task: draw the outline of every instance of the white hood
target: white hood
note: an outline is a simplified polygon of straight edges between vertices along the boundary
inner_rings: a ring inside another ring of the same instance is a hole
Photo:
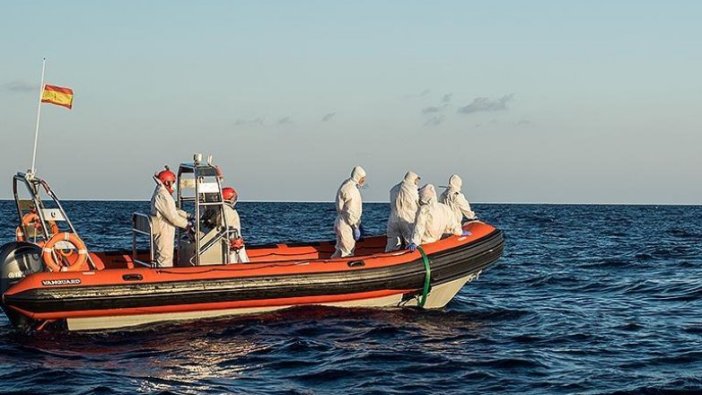
[[[423,205],[427,205],[436,202],[437,198],[435,187],[431,184],[427,184],[419,190],[419,202]]]
[[[416,185],[417,181],[421,179],[417,174],[412,171],[408,171],[404,177],[403,181],[411,184]]]
[[[449,179],[449,188],[451,188],[460,191],[462,187],[462,180],[459,176],[454,174]]]
[[[364,169],[360,166],[355,166],[352,171],[351,174],[351,178],[357,185],[361,179],[362,178],[366,176],[366,173]]]

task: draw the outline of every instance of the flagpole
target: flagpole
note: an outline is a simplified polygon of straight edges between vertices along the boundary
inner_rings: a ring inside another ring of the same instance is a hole
[[[34,146],[33,153],[31,170],[31,174],[35,174],[35,165],[37,149],[38,137],[40,118],[42,98],[44,89],[44,82],[45,70],[46,58],[43,58],[41,79],[39,99],[38,102],[37,114],[35,132]]]

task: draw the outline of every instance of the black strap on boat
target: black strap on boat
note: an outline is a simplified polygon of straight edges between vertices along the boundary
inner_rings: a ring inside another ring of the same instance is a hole
[[[418,303],[418,308],[423,308],[426,302],[427,296],[431,289],[431,275],[430,260],[421,246],[417,246],[417,249],[421,254],[426,273],[425,275],[425,279],[421,297]]]

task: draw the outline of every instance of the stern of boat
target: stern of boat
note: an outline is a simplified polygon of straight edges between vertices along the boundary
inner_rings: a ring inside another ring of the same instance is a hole
[[[0,247],[0,295],[2,296],[0,300],[0,306],[14,327],[23,328],[30,328],[34,325],[34,320],[20,313],[5,303],[5,292],[13,286],[21,281],[27,276],[31,274],[43,271],[44,266],[41,260],[41,248],[34,244],[25,242],[11,242]]]

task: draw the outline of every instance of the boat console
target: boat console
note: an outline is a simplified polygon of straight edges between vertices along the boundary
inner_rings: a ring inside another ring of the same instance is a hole
[[[193,162],[180,164],[177,174],[176,191],[176,207],[188,213],[190,217],[194,219],[192,228],[187,230],[178,229],[176,236],[176,257],[173,265],[180,267],[214,265],[228,264],[230,249],[229,239],[236,238],[235,230],[226,223],[226,217],[223,212],[226,203],[222,196],[221,174],[218,168],[211,163],[211,157],[204,163],[200,154],[195,154]],[[137,262],[136,235],[148,235],[151,262],[139,262],[153,267],[153,235],[151,231],[151,220],[147,214],[135,213],[133,217],[133,257]],[[212,223],[211,218],[219,218],[221,223]]]

